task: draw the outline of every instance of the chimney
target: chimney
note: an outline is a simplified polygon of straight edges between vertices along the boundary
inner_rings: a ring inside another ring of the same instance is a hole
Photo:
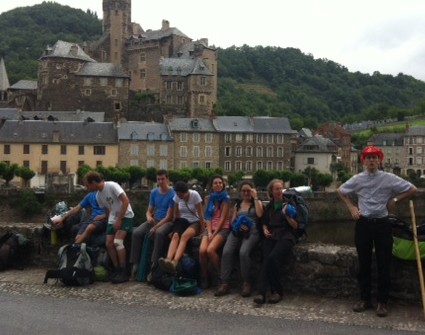
[[[168,20],[162,20],[162,26],[161,30],[164,31],[168,30],[170,28],[170,24]]]

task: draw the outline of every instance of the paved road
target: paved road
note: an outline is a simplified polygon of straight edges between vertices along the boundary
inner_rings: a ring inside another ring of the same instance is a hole
[[[84,288],[69,288],[53,281],[43,286],[44,269],[27,269],[23,271],[8,271],[0,273],[0,316],[1,334],[73,334],[77,333],[98,334],[156,334],[160,333],[169,334],[256,334],[345,334],[412,334],[425,332],[425,323],[421,305],[417,304],[404,305],[392,301],[390,315],[386,318],[378,318],[372,310],[365,313],[352,313],[351,308],[354,300],[302,295],[285,295],[283,301],[276,305],[267,305],[262,308],[254,308],[252,300],[242,298],[236,293],[220,298],[214,298],[212,290],[206,290],[197,296],[182,298],[160,291],[142,283],[133,282],[117,285],[106,283],[96,283]],[[193,325],[192,329],[188,330],[189,325]]]
[[[42,296],[22,296],[6,293],[0,293],[1,307],[0,322],[3,334],[64,334],[100,334],[104,335],[113,334],[174,334],[178,335],[187,334],[230,334],[234,335],[265,334],[301,334],[305,335],[314,334],[372,334],[376,335],[401,334],[415,334],[413,332],[372,328],[365,326],[344,325],[318,321],[288,320],[284,318],[274,318],[267,316],[256,316],[200,311],[190,311],[163,307],[122,305],[116,303],[108,304],[98,301],[92,302],[76,299],[60,299]]]

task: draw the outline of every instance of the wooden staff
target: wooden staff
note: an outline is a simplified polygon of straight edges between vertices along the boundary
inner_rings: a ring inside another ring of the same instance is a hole
[[[409,205],[411,214],[412,222],[412,228],[413,236],[415,247],[417,264],[419,276],[422,300],[424,315],[424,319],[425,317],[425,292],[424,279],[423,275],[421,258],[418,239],[417,234],[417,227],[415,213],[413,202],[412,200],[409,200]]]

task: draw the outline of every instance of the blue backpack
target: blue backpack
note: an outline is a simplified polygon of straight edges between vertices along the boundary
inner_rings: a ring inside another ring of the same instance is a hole
[[[298,228],[296,232],[298,239],[304,238],[308,235],[306,231],[308,226],[309,220],[309,210],[304,198],[299,192],[291,188],[284,191],[283,195],[285,201],[295,207],[297,213],[295,219],[298,223]]]

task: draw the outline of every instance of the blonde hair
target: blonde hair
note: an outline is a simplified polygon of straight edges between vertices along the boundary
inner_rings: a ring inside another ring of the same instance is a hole
[[[272,191],[274,183],[281,183],[283,187],[284,185],[284,181],[280,179],[275,178],[270,181],[267,186],[267,192],[270,199],[274,198],[273,197]]]

